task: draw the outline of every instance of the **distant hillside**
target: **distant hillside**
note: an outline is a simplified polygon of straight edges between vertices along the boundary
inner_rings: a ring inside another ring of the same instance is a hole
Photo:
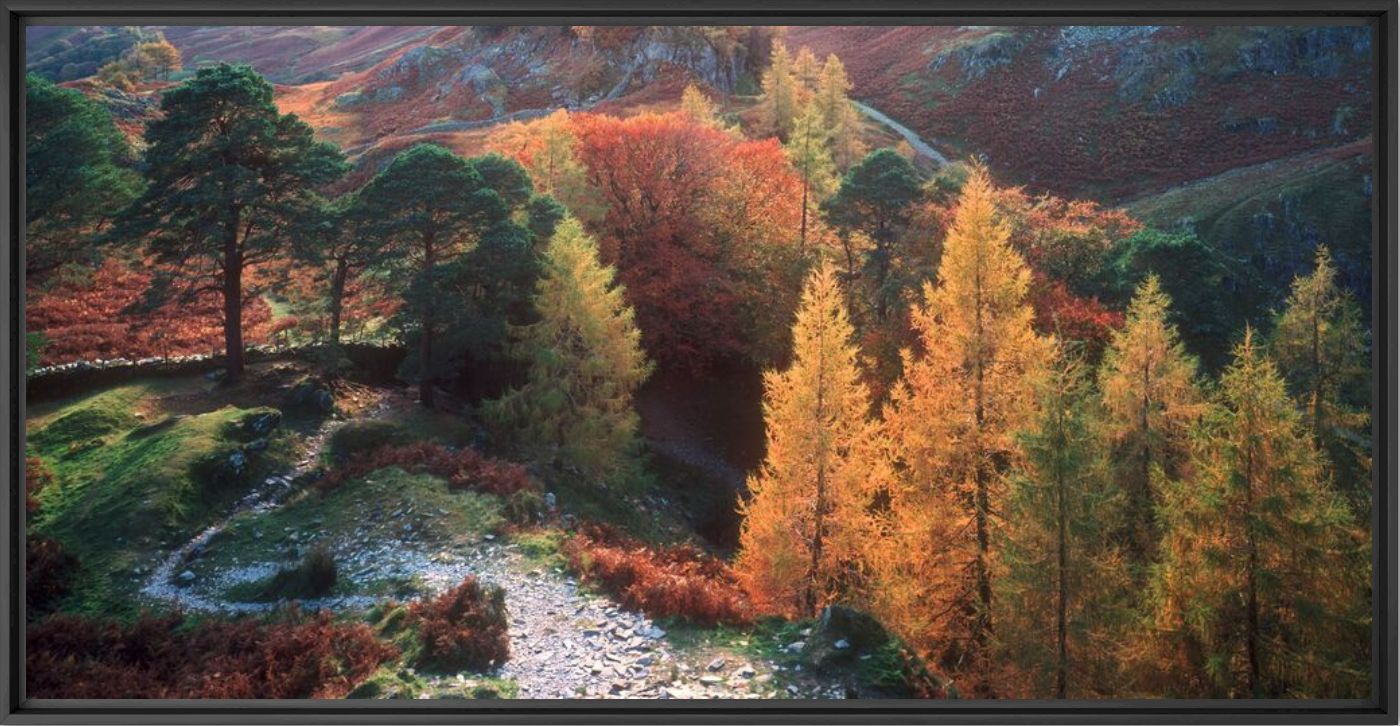
[[[162,31],[168,40],[182,51],[187,67],[196,67],[204,63],[222,61],[247,63],[276,83],[302,83],[333,79],[344,73],[367,68],[395,51],[430,35],[436,28],[416,26],[156,26],[150,29]]]
[[[1137,218],[1163,229],[1190,229],[1231,261],[1240,275],[1236,285],[1274,294],[1242,295],[1261,304],[1280,304],[1293,277],[1311,271],[1313,250],[1321,243],[1332,249],[1345,284],[1357,294],[1369,318],[1371,294],[1372,186],[1375,173],[1370,138],[1340,147],[1321,150],[1230,171],[1211,178],[1131,201],[1125,208]],[[1244,319],[1261,320],[1267,310],[1236,310]]]
[[[1134,27],[792,27],[787,32],[789,46],[808,45],[821,56],[834,51],[846,62],[859,97],[957,154],[982,154],[1007,179],[1058,193],[1116,201],[1230,169],[1360,139],[1371,132],[1370,31],[1361,27],[1252,27],[1142,26]]]

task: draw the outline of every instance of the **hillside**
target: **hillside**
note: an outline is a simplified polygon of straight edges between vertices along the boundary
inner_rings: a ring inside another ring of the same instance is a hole
[[[830,27],[788,28],[788,44],[840,55],[852,75],[855,97],[904,122],[925,137],[943,142],[953,156],[979,154],[1011,180],[1056,193],[1115,201],[1228,170],[1359,139],[1370,133],[1369,34],[1361,27],[1013,27]]]

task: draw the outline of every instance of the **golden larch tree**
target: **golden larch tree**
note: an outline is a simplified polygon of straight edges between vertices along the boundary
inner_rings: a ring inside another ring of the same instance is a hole
[[[793,63],[793,70],[795,78],[801,85],[800,96],[805,97],[816,90],[820,81],[822,66],[813,51],[808,46],[802,46],[798,51]]]
[[[748,481],[749,497],[739,505],[743,518],[736,569],[755,601],[765,610],[791,615],[811,615],[824,605],[843,598],[862,580],[862,550],[868,542],[868,503],[873,489],[888,480],[874,444],[869,394],[863,382],[843,295],[831,265],[823,264],[808,278],[793,328],[792,364],[785,370],[765,372],[763,405],[767,442],[766,457],[760,469]]]
[[[822,114],[823,124],[829,134],[832,155],[838,169],[844,171],[859,161],[866,154],[866,149],[860,138],[860,114],[851,101],[848,94],[852,88],[843,63],[836,54],[830,54],[824,62],[813,98],[814,102]]]
[[[809,101],[795,121],[793,131],[784,146],[784,150],[793,167],[802,179],[802,212],[799,236],[799,247],[805,250],[812,225],[819,217],[821,204],[835,192],[838,182],[829,148],[830,135],[824,124],[820,111],[815,104]]]
[[[986,666],[986,647],[992,633],[992,578],[997,519],[1005,509],[1005,472],[1021,455],[1016,433],[1032,424],[1036,408],[1036,387],[1053,354],[1051,342],[1032,331],[1033,312],[1026,298],[1031,274],[1023,259],[1008,244],[1010,229],[997,212],[995,191],[984,169],[977,168],[964,185],[944,247],[935,285],[925,283],[923,304],[914,309],[911,320],[924,354],[903,351],[903,377],[895,386],[884,417],[893,455],[903,481],[890,502],[889,533],[876,560],[881,564],[879,607],[886,620],[948,672],[968,674],[975,689],[984,689],[976,671]]]
[[[1153,554],[1157,540],[1151,474],[1156,466],[1173,476],[1187,450],[1189,428],[1203,410],[1197,379],[1197,362],[1186,351],[1169,316],[1171,302],[1155,275],[1149,275],[1138,287],[1126,313],[1124,326],[1113,333],[1099,373],[1100,390],[1114,467],[1114,479],[1127,498],[1124,524],[1129,556],[1139,575]]]
[[[1341,490],[1349,496],[1362,516],[1369,514],[1371,456],[1368,407],[1370,398],[1367,332],[1362,324],[1360,307],[1352,296],[1338,284],[1336,267],[1328,247],[1318,246],[1314,273],[1295,279],[1283,311],[1277,317],[1270,348],[1295,397],[1304,409],[1308,428]]]
[[[791,130],[798,111],[800,99],[800,91],[793,67],[793,60],[785,44],[780,41],[775,41],[772,49],[770,65],[764,72],[761,79],[763,98],[760,108],[761,118],[761,131],[786,139]]]
[[[680,111],[693,120],[704,125],[721,127],[717,114],[715,102],[702,90],[694,83],[688,83],[682,93]]]
[[[624,288],[614,284],[615,270],[601,263],[596,243],[583,230],[578,221],[571,218],[561,222],[544,251],[544,271],[533,300],[540,321],[519,329],[515,348],[518,356],[530,363],[527,383],[486,405],[484,414],[514,445],[537,460],[570,468],[603,485],[625,485],[639,474],[639,419],[632,402],[635,392],[653,370],[642,349],[632,307],[626,302]]]
[[[1189,472],[1177,481],[1155,474],[1161,493],[1162,557],[1150,590],[1152,640],[1158,644],[1162,680],[1168,693],[1208,697],[1362,697],[1369,691],[1369,538],[1353,526],[1345,504],[1328,485],[1307,428],[1285,388],[1284,379],[1248,329],[1220,383],[1217,400],[1193,432]]]

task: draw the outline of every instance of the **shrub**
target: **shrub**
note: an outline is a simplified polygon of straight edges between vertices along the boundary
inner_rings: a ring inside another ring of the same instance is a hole
[[[376,420],[350,421],[336,429],[330,436],[327,448],[333,462],[344,463],[358,455],[367,454],[386,446],[399,446],[406,442],[405,433],[401,427],[393,422]]]
[[[263,602],[301,598],[321,597],[330,594],[338,580],[338,568],[333,558],[325,546],[317,545],[307,553],[296,567],[280,570],[271,576],[262,580],[249,583],[249,588],[241,594],[251,601]],[[238,594],[231,592],[231,598],[240,599]]]
[[[57,541],[46,537],[30,535],[26,543],[26,570],[25,593],[27,617],[31,619],[48,612],[69,592],[71,581],[78,568],[78,560],[64,549]]]
[[[57,614],[27,629],[28,694],[37,698],[339,698],[376,670],[379,664],[398,656],[397,649],[376,639],[367,625],[335,623],[327,612],[307,617],[295,611],[279,623],[252,619],[188,622],[181,614],[159,617],[143,616],[130,623]]]
[[[754,617],[753,607],[727,564],[689,545],[658,549],[627,538],[604,526],[590,525],[566,541],[563,548],[572,568],[585,580],[610,592],[625,606],[655,617],[679,617],[704,625],[749,623]]]
[[[53,481],[54,477],[38,456],[27,456],[25,462],[25,481],[26,511],[32,515],[39,507],[39,503],[36,497],[41,491]]]
[[[505,662],[510,654],[504,591],[496,586],[483,587],[473,576],[468,576],[459,586],[433,599],[418,601],[409,606],[409,620],[421,638],[421,649],[416,660],[419,666],[446,670],[484,670]]]
[[[348,481],[381,469],[396,467],[408,473],[426,473],[446,479],[450,488],[470,490],[507,497],[522,491],[539,489],[523,466],[486,457],[471,449],[454,450],[435,443],[417,443],[400,446],[387,446],[353,455],[346,464],[335,469],[321,479],[317,486],[323,491],[329,491]]]

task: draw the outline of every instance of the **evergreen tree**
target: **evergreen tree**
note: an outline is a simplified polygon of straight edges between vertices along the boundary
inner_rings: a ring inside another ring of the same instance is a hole
[[[1306,414],[1306,422],[1316,445],[1325,454],[1339,486],[1357,504],[1362,515],[1368,514],[1370,493],[1370,445],[1368,408],[1370,400],[1368,353],[1368,336],[1361,322],[1361,312],[1353,297],[1336,283],[1337,271],[1328,248],[1319,245],[1316,254],[1316,267],[1311,275],[1296,278],[1284,309],[1277,318],[1270,347],[1293,392]]]
[[[899,249],[902,233],[908,224],[921,191],[917,172],[909,162],[891,149],[880,149],[873,152],[845,174],[835,195],[822,205],[832,222],[847,233],[858,232],[868,236],[872,243],[866,252],[862,271],[876,321],[884,321],[892,309],[902,301],[905,285],[893,273],[898,269],[903,250]]]
[[[163,93],[160,117],[148,123],[146,161],[148,188],[126,213],[117,235],[126,239],[148,239],[151,250],[162,260],[181,263],[197,276],[190,291],[217,290],[223,297],[227,379],[236,380],[244,369],[242,325],[244,269],[281,255],[288,233],[320,203],[314,189],[340,177],[348,168],[337,148],[315,140],[311,127],[292,114],[281,114],[273,102],[273,86],[247,66],[222,64],[200,70],[194,78]]]
[[[830,139],[815,104],[807,103],[795,123],[793,133],[784,146],[787,156],[802,179],[802,214],[799,241],[800,247],[805,250],[811,220],[818,214],[820,204],[834,192],[836,185],[835,171],[828,147]]]
[[[1162,290],[1157,277],[1150,274],[1137,290],[1129,306],[1123,327],[1114,333],[1100,370],[1099,380],[1107,433],[1112,447],[1115,481],[1127,497],[1125,531],[1129,555],[1134,565],[1143,566],[1151,559],[1157,538],[1154,510],[1155,497],[1150,484],[1154,468],[1160,468],[1173,477],[1186,452],[1189,428],[1202,409],[1196,381],[1196,360],[1187,354],[1168,318],[1171,300]]]
[[[513,217],[524,210],[533,198],[531,180],[519,165],[496,154],[466,160],[439,145],[419,144],[405,150],[358,192],[357,214],[367,221],[362,232],[376,236],[391,253],[398,269],[411,278],[404,284],[406,337],[416,339],[416,349],[405,362],[406,368],[415,372],[423,405],[433,407],[435,381],[460,370],[461,355],[470,349],[467,341],[456,341],[457,345],[437,347],[436,339],[446,330],[471,332],[471,325],[447,324],[461,313],[468,313],[470,323],[481,323],[503,336],[504,320],[497,315],[481,316],[474,304],[483,291],[475,286],[455,280],[454,266],[466,252],[480,248],[515,250],[515,258],[529,256],[531,235]],[[452,287],[461,293],[453,306],[444,306],[444,293]],[[502,284],[516,283],[514,276],[503,276]]]
[[[1369,692],[1369,538],[1352,530],[1346,506],[1327,486],[1316,449],[1278,371],[1248,329],[1221,381],[1218,404],[1211,408],[1192,438],[1190,472],[1179,481],[1157,476],[1162,493],[1162,561],[1152,587],[1153,630],[1159,634],[1168,682],[1185,695],[1224,697],[1360,697]]]
[[[775,41],[772,52],[770,66],[763,74],[761,81],[763,100],[761,107],[762,119],[762,130],[784,139],[790,134],[799,106],[800,98],[797,80],[794,73],[792,58],[786,46],[780,41]]]
[[[997,213],[995,193],[984,170],[977,169],[964,186],[946,242],[935,285],[925,284],[924,303],[913,312],[913,325],[924,352],[921,357],[904,351],[904,375],[893,391],[885,418],[905,483],[891,503],[894,536],[883,553],[886,618],[950,670],[967,674],[976,683],[988,666],[986,647],[993,633],[993,582],[997,518],[1005,511],[1004,474],[1021,457],[1015,433],[1031,425],[1035,411],[1035,386],[1051,358],[1051,346],[1031,329],[1033,312],[1026,299],[1031,271],[1008,243],[1011,228]]]
[[[570,467],[605,485],[620,486],[636,480],[640,473],[639,419],[633,406],[633,395],[653,370],[642,350],[632,308],[626,302],[624,289],[614,284],[615,270],[600,263],[597,246],[575,219],[561,222],[544,251],[544,272],[533,299],[539,322],[520,328],[515,351],[530,364],[527,383],[486,406],[485,414],[522,450],[543,461]]]
[[[140,175],[130,168],[133,160],[129,144],[118,130],[106,109],[77,91],[63,88],[32,74],[25,81],[25,207],[26,241],[25,274],[32,280],[70,263],[87,259],[93,251],[95,238],[140,192]]]
[[[1019,438],[1026,459],[1011,476],[1001,557],[1004,573],[997,586],[998,640],[1014,671],[1009,683],[1031,697],[1089,697],[1116,693],[1114,650],[1106,646],[1118,638],[1129,611],[1124,565],[1111,537],[1116,519],[1121,515],[1121,494],[1110,486],[1106,446],[1093,395],[1081,358],[1061,348],[1057,363],[1038,389],[1039,412],[1035,423]]]
[[[861,550],[868,545],[868,528],[864,527],[872,488],[886,480],[883,465],[875,453],[869,394],[862,382],[851,327],[834,269],[825,262],[808,278],[794,325],[792,365],[785,371],[768,371],[764,377],[764,412],[767,435],[767,454],[761,469],[748,480],[750,498],[739,506],[743,520],[736,568],[755,599],[769,609],[794,615],[813,615],[821,607],[849,593],[859,579]]]

